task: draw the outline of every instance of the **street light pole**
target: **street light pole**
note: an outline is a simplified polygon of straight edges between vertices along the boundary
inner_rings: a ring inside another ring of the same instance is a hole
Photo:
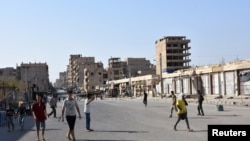
[[[38,93],[38,87],[39,89],[38,84],[38,76],[36,74],[36,96]]]
[[[27,74],[27,68],[28,70],[29,66],[23,66],[25,73],[25,88],[26,98],[27,102],[30,98],[30,95],[29,95],[27,87],[28,87],[27,80],[28,82],[27,77],[28,77]]]
[[[162,72],[162,54],[160,52],[160,76],[161,90],[161,98],[163,98],[163,85]]]
[[[132,97],[132,90],[131,77],[131,71],[129,66],[129,83],[130,93],[130,97]]]
[[[27,67],[25,67],[25,91],[27,94]]]

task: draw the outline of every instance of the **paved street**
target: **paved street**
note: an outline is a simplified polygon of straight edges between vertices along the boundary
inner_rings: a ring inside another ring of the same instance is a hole
[[[174,141],[207,141],[207,124],[250,124],[250,113],[249,115],[250,108],[246,106],[236,106],[224,105],[224,111],[218,111],[215,104],[204,104],[205,116],[197,116],[197,103],[190,102],[188,108],[188,114],[190,125],[194,132],[187,132],[185,121],[180,121],[177,127],[178,131],[173,131],[173,127],[178,115],[174,114],[173,118],[169,118],[170,110],[170,101],[160,101],[148,99],[148,107],[145,108],[142,102],[142,99],[125,100],[115,99],[110,99],[100,100],[98,99],[91,104],[91,127],[96,131],[90,132],[85,132],[85,117],[83,113],[83,101],[79,101],[79,105],[82,113],[83,119],[77,119],[75,130],[77,141],[163,141],[167,140]],[[20,131],[16,120],[15,119],[16,126],[15,130],[7,133],[7,125],[0,127],[0,141],[36,141],[36,133],[34,123],[32,117],[27,117],[25,121],[26,123],[24,131]],[[47,141],[67,141],[65,135],[68,128],[66,123],[59,122],[57,118],[49,118],[46,122],[46,130],[45,137]],[[62,102],[58,104],[57,113],[61,116],[61,108]],[[48,112],[51,110],[49,107]]]

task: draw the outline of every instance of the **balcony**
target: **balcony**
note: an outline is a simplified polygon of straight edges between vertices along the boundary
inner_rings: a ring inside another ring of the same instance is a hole
[[[167,60],[168,63],[172,63],[177,62],[177,63],[180,62],[190,62],[192,60],[190,59],[186,59],[180,60],[174,59],[176,60]]]
[[[190,53],[185,53],[179,52],[181,53],[167,53],[167,56],[190,56],[192,54]]]

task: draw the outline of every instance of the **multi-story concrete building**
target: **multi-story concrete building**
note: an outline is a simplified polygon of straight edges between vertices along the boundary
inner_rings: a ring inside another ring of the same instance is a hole
[[[104,80],[103,75],[104,70],[103,66],[104,65],[100,62],[96,63],[91,63],[86,65],[84,69],[84,73],[83,86],[83,91],[87,93],[94,92],[100,89],[100,87],[103,87]]]
[[[11,77],[16,76],[16,69],[11,67],[6,67],[8,68],[0,68],[0,78],[5,77]]]
[[[66,86],[67,82],[66,79],[67,81],[66,77],[67,79],[66,74],[67,74],[65,70],[64,72],[60,72],[59,75],[59,79],[56,79],[56,83],[55,81],[54,86],[55,88],[66,89],[67,88],[67,84]]]
[[[8,68],[0,68],[0,99],[6,96],[7,92],[11,89],[13,89],[13,84],[9,84],[12,82],[9,81],[10,79],[15,80],[16,78],[16,69],[15,69],[11,67],[6,67]]]
[[[67,68],[67,77],[66,75],[67,83],[67,88],[74,88],[74,90],[80,90],[82,93],[91,92],[98,90],[103,90],[107,87],[106,83],[109,81],[132,77],[145,75],[148,74],[155,74],[155,66],[149,63],[151,62],[149,61],[144,58],[128,58],[124,60],[126,61],[121,61],[121,59],[117,57],[111,57],[108,61],[108,66],[105,70],[102,62],[95,62],[95,58],[93,57],[82,57],[82,55],[78,54],[76,55],[70,55],[69,64]]]
[[[126,69],[125,73],[127,78],[130,76],[134,77],[137,76],[141,76],[151,74],[155,74],[155,68],[156,70],[155,65],[151,64],[149,60],[146,60],[146,58],[126,58],[124,62],[125,62],[125,71]]]
[[[126,69],[124,68],[125,64],[119,57],[111,57],[108,61],[108,67],[106,69],[107,78],[108,78],[106,82],[105,83],[107,87],[109,87],[108,91],[107,91],[109,95],[110,95],[114,96],[118,94],[118,89],[116,89],[116,87],[112,84],[110,84],[108,83],[114,80],[117,80],[122,79],[126,77],[125,71]]]
[[[17,78],[22,81],[25,85],[25,91],[29,93],[29,99],[31,99],[35,100],[35,94],[30,92],[33,92],[31,91],[44,92],[48,92],[49,88],[49,69],[47,64],[45,63],[26,63],[28,64],[22,63],[20,67],[19,65],[17,68]],[[31,95],[32,94],[34,95]]]
[[[134,85],[130,82],[132,81],[128,81],[122,85],[119,86],[121,88],[118,88],[118,85],[111,83],[109,83],[114,81],[112,80],[120,80],[125,79],[130,80],[134,77],[142,76],[150,74],[155,74],[155,69],[154,65],[151,64],[149,60],[147,60],[144,58],[127,58],[123,61],[119,60],[121,59],[117,57],[118,58],[110,58],[109,61],[109,65],[107,69],[108,77],[107,85],[109,88],[109,95],[115,96],[119,94],[118,89],[120,89],[120,92],[125,93],[123,94],[131,95],[135,89],[135,92],[142,93],[143,91],[143,89],[138,87],[138,89],[134,88]]]
[[[161,72],[173,72],[177,70],[190,68],[189,62],[191,62],[191,59],[189,59],[189,56],[192,54],[188,52],[191,47],[190,48],[188,44],[191,41],[184,36],[167,36],[165,37],[160,39],[155,42],[156,60],[156,74],[160,75]]]
[[[178,94],[180,93],[184,93],[190,96],[196,96],[198,90],[202,91],[202,93],[209,97],[223,97],[230,98],[241,96],[244,98],[244,96],[250,96],[250,60],[239,60],[237,61],[220,64],[204,66],[194,67],[196,68],[183,69],[176,71],[172,73],[163,73],[162,76],[163,81],[163,85],[160,85],[160,79],[159,75],[149,75],[134,77],[130,79],[125,78],[120,80],[114,80],[108,83],[115,85],[118,90],[119,94],[117,95],[122,95],[123,88],[129,86],[129,82],[133,83],[132,84],[132,96],[142,95],[141,90],[146,90],[149,96],[163,96],[170,95],[171,90]]]
[[[49,76],[48,65],[45,63],[23,63],[19,66],[16,66],[16,69],[12,68],[8,68],[0,69],[0,77],[3,78],[4,84],[5,82],[4,88],[5,88],[4,92],[10,87],[13,85],[13,89],[15,85],[16,88],[17,87],[19,92],[22,93],[22,92],[26,94],[25,100],[35,100],[35,92],[48,92],[50,83],[49,80]],[[6,84],[11,82],[13,83],[17,83],[17,84]],[[7,81],[13,78],[12,81]],[[17,82],[17,81],[21,81],[18,83]],[[16,82],[14,81],[17,80]]]
[[[82,60],[82,55],[78,54],[74,55],[70,55],[69,61],[69,65],[67,67],[67,86],[71,88],[76,89],[78,85],[79,79],[79,70],[80,66],[79,65],[81,64]]]
[[[125,77],[124,68],[123,69],[124,63],[125,62],[121,61],[122,60],[118,57],[111,57],[108,61],[108,66],[107,70],[108,74],[108,80],[116,80],[121,79]]]
[[[104,72],[103,63],[101,62],[95,62],[95,58],[93,57],[82,57],[82,55],[78,54],[76,55],[70,55],[69,64],[67,68],[67,77],[66,75],[67,83],[67,88],[73,88],[75,92],[81,92],[83,93],[95,91],[99,87],[104,83],[103,76],[103,70]]]

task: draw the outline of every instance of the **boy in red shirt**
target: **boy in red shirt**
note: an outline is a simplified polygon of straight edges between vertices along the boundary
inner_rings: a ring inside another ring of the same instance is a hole
[[[37,134],[37,140],[40,140],[39,134],[40,128],[41,126],[42,132],[42,140],[45,141],[44,135],[45,129],[45,120],[47,119],[47,115],[45,103],[42,100],[42,95],[37,95],[36,98],[38,100],[34,102],[32,106],[32,112],[36,126]]]

